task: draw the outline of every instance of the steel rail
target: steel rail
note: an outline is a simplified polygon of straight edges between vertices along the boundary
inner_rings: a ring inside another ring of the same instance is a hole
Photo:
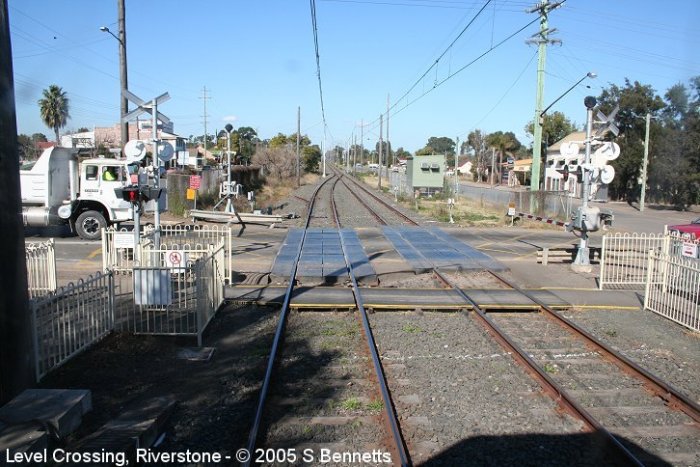
[[[373,193],[365,187],[364,187],[358,182],[350,178],[350,179],[354,185],[362,190],[378,202],[403,219],[409,223],[418,227],[419,223],[407,216],[396,208],[380,198]],[[350,177],[345,176],[341,174],[341,177],[346,178]]]
[[[696,423],[700,423],[700,406],[684,394],[604,343],[600,341],[576,324],[555,311],[541,300],[512,283],[494,271],[489,271],[492,275],[505,284],[522,294],[535,303],[551,318],[563,327],[582,337],[586,342],[607,357],[623,371],[639,379],[657,396],[664,400],[668,406],[684,413],[693,419]]]
[[[354,197],[358,200],[379,223],[383,225],[388,225],[388,223],[375,211],[362,199],[346,184],[343,179],[342,183]]]
[[[600,437],[625,464],[640,466],[645,465],[633,454],[613,435],[606,429],[584,408],[580,405],[559,385],[517,344],[480,308],[476,302],[453,283],[435,266],[432,271],[444,284],[450,287],[459,294],[461,298],[471,305],[479,322],[496,340],[502,346],[513,356],[541,386],[546,394],[551,398],[566,412],[583,421],[589,430]],[[467,316],[467,312],[462,312],[463,316]]]
[[[375,373],[380,389],[385,410],[386,420],[389,425],[394,443],[400,462],[400,466],[408,466],[412,465],[408,452],[399,427],[398,418],[387,386],[386,379],[371,328],[360,290],[353,269],[352,262],[348,256],[345,244],[342,236],[340,236],[342,249],[352,286],[355,302],[359,311],[365,337],[372,360]],[[332,190],[331,195],[331,207],[333,214],[337,226],[340,226],[339,217]],[[337,182],[333,184],[334,189]]]
[[[253,422],[246,447],[249,455],[248,461],[243,462],[244,467],[249,467],[252,460],[255,456],[255,449],[270,385],[278,351],[283,337],[289,311],[289,306],[294,287],[294,283],[303,245],[306,237],[306,232],[310,224],[311,216],[318,192],[331,178],[328,178],[319,185],[314,191],[309,201],[309,206],[303,234],[293,262],[292,270],[282,306],[280,316],[273,341],[264,378],[259,397]]]
[[[583,421],[589,431],[598,436],[612,449],[614,454],[625,464],[640,466],[645,465],[638,459],[613,435],[606,429],[587,411],[580,405],[562,388],[518,345],[486,315],[485,311],[480,308],[476,302],[448,279],[434,264],[433,272],[441,281],[459,294],[462,299],[472,307],[479,322],[496,340],[504,348],[513,356],[539,384],[547,395],[551,398],[567,413]],[[377,200],[382,201],[357,183],[357,185]],[[396,211],[392,206],[382,203],[392,210]],[[432,264],[430,260],[416,250],[425,259]],[[361,201],[370,210],[368,204]],[[466,318],[468,314],[464,312],[463,314]],[[530,295],[528,298],[533,299]]]

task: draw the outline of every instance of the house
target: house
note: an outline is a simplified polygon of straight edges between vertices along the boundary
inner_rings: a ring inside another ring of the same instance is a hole
[[[472,165],[473,167],[472,161],[468,160],[463,164],[459,166],[458,165],[457,171],[459,175],[467,175],[472,176]]]
[[[97,148],[104,146],[112,153],[119,157],[121,152],[121,125],[117,124],[111,127],[96,127],[91,131],[81,132],[63,135],[61,139],[61,146],[77,148],[85,152],[94,153]],[[195,165],[198,158],[189,159],[186,149],[186,139],[171,132],[172,124],[162,129],[159,135],[162,141],[173,146],[174,156],[166,166],[181,165]],[[153,152],[152,143],[151,124],[143,121],[135,125],[129,125],[129,134],[130,140],[143,140],[146,144],[147,151]]]
[[[586,133],[582,130],[568,135],[547,148],[544,178],[544,191],[564,191],[575,197],[581,197],[583,189],[583,184],[579,182],[575,174],[584,162]],[[591,185],[591,193],[594,194],[594,199],[600,201],[607,201],[607,185],[593,181]],[[566,181],[563,173],[566,166],[570,175]]]

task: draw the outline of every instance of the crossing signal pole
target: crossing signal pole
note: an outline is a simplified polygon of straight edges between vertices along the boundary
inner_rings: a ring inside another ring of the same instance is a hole
[[[548,16],[549,12],[561,6],[565,0],[560,2],[549,3],[549,0],[544,0],[528,10],[529,14],[537,12],[540,16],[540,31],[531,38],[527,43],[533,43],[538,45],[538,59],[536,105],[535,114],[533,122],[533,134],[534,138],[533,147],[533,156],[531,168],[531,191],[538,191],[540,183],[540,171],[542,151],[542,121],[541,116],[544,103],[544,83],[546,59],[546,48],[548,44],[562,43],[557,39],[550,39],[550,34],[556,32],[556,29],[550,29],[548,25]],[[536,197],[530,197],[533,201]],[[533,205],[530,209],[534,209]]]

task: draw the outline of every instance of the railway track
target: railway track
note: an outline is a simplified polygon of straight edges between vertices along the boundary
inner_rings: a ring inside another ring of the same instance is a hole
[[[294,289],[297,266],[311,225],[327,227],[329,220],[339,227],[338,213],[331,193],[339,180],[328,178],[314,192],[309,202],[305,227],[290,277],[247,445],[247,452],[252,455],[243,465],[259,461],[272,464],[301,462],[312,463],[328,462],[327,456],[340,455],[333,465],[357,464],[358,458],[366,463],[368,454],[373,462],[410,465],[401,435],[370,326],[348,253],[350,246],[338,235],[355,296],[356,312],[331,317],[310,313],[289,314],[289,302]],[[327,205],[317,204],[321,190],[327,192]]]
[[[605,345],[525,291],[493,271],[477,274],[447,274],[435,266],[431,274],[442,286],[454,289],[472,312],[433,314],[374,313],[369,319],[351,269],[350,276],[357,307],[353,317],[318,318],[316,323],[290,320],[291,329],[302,329],[308,334],[312,328],[344,327],[351,336],[362,334],[364,343],[350,339],[339,346],[338,360],[328,360],[331,386],[339,381],[332,375],[335,367],[358,380],[356,391],[342,392],[344,398],[382,409],[383,447],[392,453],[393,464],[409,465],[429,460],[434,464],[452,465],[470,455],[478,463],[480,448],[459,441],[480,436],[479,417],[503,417],[503,429],[517,446],[532,432],[558,436],[555,441],[547,439],[547,447],[562,447],[556,455],[544,454],[537,464],[557,465],[562,462],[593,465],[664,465],[664,460],[681,465],[697,465],[700,410],[696,403]],[[307,227],[311,221],[319,228],[356,223],[357,209],[353,210],[349,220],[340,218],[335,200],[353,197],[372,218],[368,224],[419,224],[362,186],[338,172],[317,190],[309,203]],[[514,288],[538,304],[539,313],[484,312],[459,284],[467,282],[470,286]],[[519,402],[502,401],[508,409],[480,404],[478,398],[460,391],[460,382],[473,377],[469,371],[487,374],[495,379],[484,385],[484,390],[517,385],[503,394],[516,394]],[[290,432],[273,427],[264,445],[273,445]],[[341,429],[318,438],[318,444],[348,438]],[[446,350],[434,355],[435,347],[425,346],[427,355],[419,354],[424,343],[440,343]],[[372,415],[360,412],[354,415],[368,425]],[[363,360],[364,365],[346,367],[338,362]],[[297,362],[294,352],[283,354],[282,361]],[[270,375],[275,359],[276,337],[268,368]],[[273,401],[284,401],[283,390],[273,393]],[[372,439],[372,430],[359,434],[357,439]],[[383,359],[378,354],[373,332],[377,333]],[[532,413],[540,417],[539,425],[531,425]],[[367,448],[367,444],[348,446],[348,450]],[[328,201],[314,208],[317,197]],[[500,455],[497,462],[508,462],[508,456]],[[414,340],[405,334],[416,334],[423,338]],[[257,446],[252,431],[250,448]],[[474,353],[474,342],[483,352]],[[283,329],[285,309],[279,322]],[[487,455],[480,462],[494,461]],[[448,371],[437,371],[436,364]],[[303,403],[290,409],[296,412]],[[517,462],[517,449],[512,460]]]

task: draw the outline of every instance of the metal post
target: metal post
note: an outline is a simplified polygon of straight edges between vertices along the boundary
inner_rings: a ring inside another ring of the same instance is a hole
[[[588,200],[590,192],[590,170],[585,169],[590,166],[591,144],[591,140],[593,117],[593,108],[595,105],[595,100],[593,100],[593,105],[587,105],[587,119],[586,130],[585,153],[584,163],[582,168],[583,172],[582,202],[581,211],[578,215],[582,216],[586,214],[588,206]],[[590,263],[589,257],[588,238],[585,222],[582,221],[582,225],[579,248],[574,263],[576,265],[588,266]]]
[[[140,210],[141,202],[137,201],[136,203],[133,203],[134,231],[134,245],[133,256],[134,264],[137,264],[138,261],[140,261],[139,253],[140,233]]]
[[[353,165],[352,170],[353,168],[353,174],[356,174],[357,154],[357,150],[356,137],[357,136],[353,135]]]
[[[494,177],[495,169],[495,149],[496,148],[492,147],[492,155],[491,174],[491,186],[493,187],[495,183]]]
[[[390,95],[387,93],[387,100],[386,123],[386,130],[387,152],[386,156],[387,168],[395,163],[394,162],[392,155],[390,146],[389,125],[390,100]],[[388,178],[388,173],[387,176]]]
[[[125,0],[118,0],[118,4],[119,48],[120,73],[121,93],[121,117],[124,117],[128,112],[128,100],[123,91],[128,89],[127,72],[126,43],[125,16]],[[129,140],[129,127],[128,122],[120,119],[121,121],[121,143],[123,147]]]
[[[379,120],[380,120],[379,148],[378,153],[378,190],[381,191],[382,185],[381,180],[382,182],[382,176],[381,172],[382,168],[383,136],[383,115],[380,114]]]
[[[297,187],[301,186],[300,185],[300,107],[299,105],[297,115],[297,131],[296,150],[296,154],[297,164],[296,169]]]
[[[160,220],[160,194],[159,190],[160,168],[160,163],[158,146],[159,142],[157,134],[157,102],[154,98],[152,105],[152,125],[153,155],[155,167],[154,176],[154,188],[157,194],[155,205],[154,222],[155,226],[154,237],[154,245],[156,250],[160,250],[160,231],[161,227]]]
[[[360,137],[361,143],[361,148],[360,161],[361,165],[363,163],[364,155],[364,134],[363,136],[364,124],[362,119],[361,122],[361,139]]]
[[[536,94],[536,105],[535,114],[533,122],[533,134],[534,138],[533,147],[533,158],[531,168],[531,191],[538,191],[540,180],[540,169],[542,142],[542,128],[541,115],[544,102],[544,85],[546,58],[546,47],[549,41],[548,36],[549,32],[548,21],[549,4],[548,0],[542,0],[532,11],[540,10],[540,30],[536,41],[538,45],[537,91]],[[535,207],[531,205],[532,213]],[[534,202],[535,197],[530,198]]]
[[[641,192],[639,206],[639,211],[643,213],[645,206],[646,183],[647,181],[647,170],[649,147],[650,124],[651,118],[651,113],[646,113],[646,127],[645,131],[644,152],[642,171],[641,180]]]
[[[454,177],[455,187],[454,189],[455,203],[459,190],[458,169],[459,165],[458,166],[459,156],[459,137],[456,137],[456,146],[454,166]]]
[[[233,208],[231,198],[232,194],[231,191],[231,157],[230,140],[231,132],[229,128],[225,128],[227,135],[227,187],[226,192],[227,200],[225,210],[225,212],[232,212]]]

